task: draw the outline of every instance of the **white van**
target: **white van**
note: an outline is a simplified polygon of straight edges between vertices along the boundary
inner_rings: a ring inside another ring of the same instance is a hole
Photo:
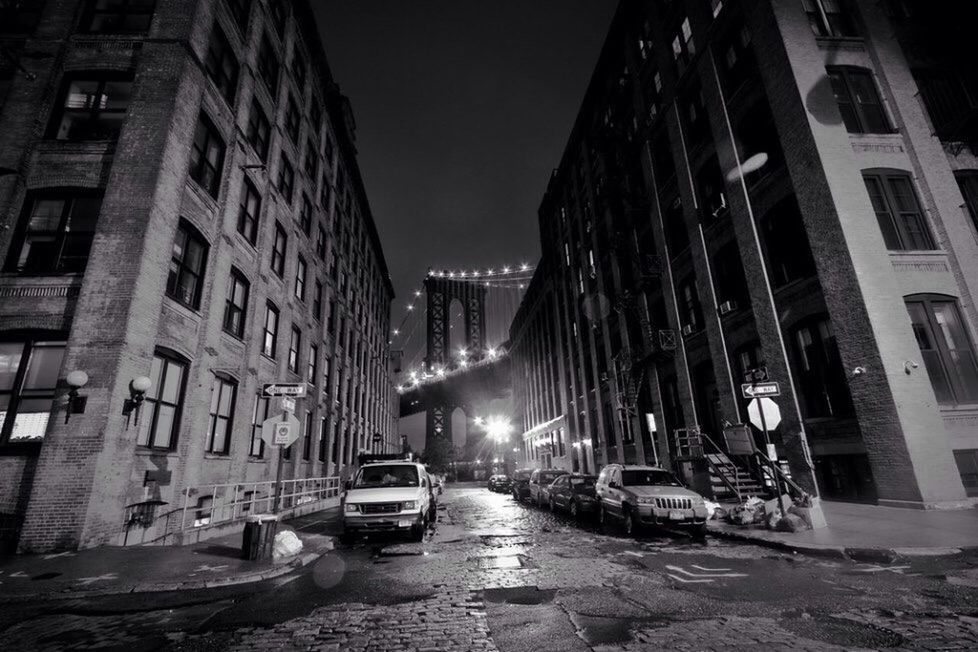
[[[426,527],[436,519],[436,507],[431,478],[421,463],[392,461],[368,464],[361,467],[352,481],[348,481],[342,502],[343,524],[343,538],[349,540],[356,534],[374,531],[396,531],[409,532],[415,541],[422,540]]]

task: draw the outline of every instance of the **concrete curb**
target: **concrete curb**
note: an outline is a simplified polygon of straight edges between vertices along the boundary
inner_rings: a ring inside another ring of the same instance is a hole
[[[333,548],[325,547],[316,551],[298,555],[292,560],[283,562],[271,568],[212,580],[198,581],[151,583],[141,583],[108,589],[65,589],[55,592],[20,593],[0,599],[0,604],[7,604],[23,600],[40,598],[59,599],[98,597],[139,593],[176,591],[224,587],[258,582],[278,577],[303,567],[319,559]]]
[[[800,543],[768,538],[747,530],[739,531],[708,525],[708,532],[716,537],[734,541],[749,543],[785,552],[827,558],[873,563],[892,563],[901,557],[946,556],[960,553],[969,548],[947,547],[896,547],[892,548],[876,547],[850,547],[824,544]]]

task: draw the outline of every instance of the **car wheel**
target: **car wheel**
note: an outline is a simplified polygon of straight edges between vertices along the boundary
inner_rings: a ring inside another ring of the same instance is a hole
[[[623,513],[624,525],[624,529],[627,536],[633,536],[637,534],[638,526],[637,522],[635,520],[632,510],[626,508]]]
[[[572,500],[570,504],[570,513],[572,517],[576,520],[580,518],[579,507],[577,501]]]

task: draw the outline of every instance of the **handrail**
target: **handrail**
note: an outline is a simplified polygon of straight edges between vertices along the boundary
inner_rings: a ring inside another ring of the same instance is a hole
[[[808,492],[801,487],[787,476],[777,463],[772,462],[765,454],[759,451],[755,451],[755,455],[761,458],[766,464],[764,468],[769,469],[773,469],[785,482],[789,488],[794,490],[793,496],[797,495],[797,497],[802,498],[808,496]]]
[[[743,500],[739,486],[739,482],[735,485],[730,482],[725,473],[720,471],[717,467],[715,462],[710,459],[709,455],[704,455],[708,464],[716,473],[716,474],[727,487],[729,489],[734,492],[737,497],[738,502]],[[715,450],[722,453],[721,449],[717,445],[707,434],[701,432],[701,438],[706,440]],[[731,459],[730,465],[734,467],[733,473],[735,479],[738,477],[736,464]]]

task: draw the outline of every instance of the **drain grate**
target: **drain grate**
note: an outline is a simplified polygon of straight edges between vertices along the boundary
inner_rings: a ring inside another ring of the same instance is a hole
[[[884,628],[840,618],[818,616],[808,619],[794,618],[781,620],[779,624],[785,629],[799,636],[809,639],[847,647],[872,648],[870,649],[895,647],[903,643],[903,637],[895,632]]]

